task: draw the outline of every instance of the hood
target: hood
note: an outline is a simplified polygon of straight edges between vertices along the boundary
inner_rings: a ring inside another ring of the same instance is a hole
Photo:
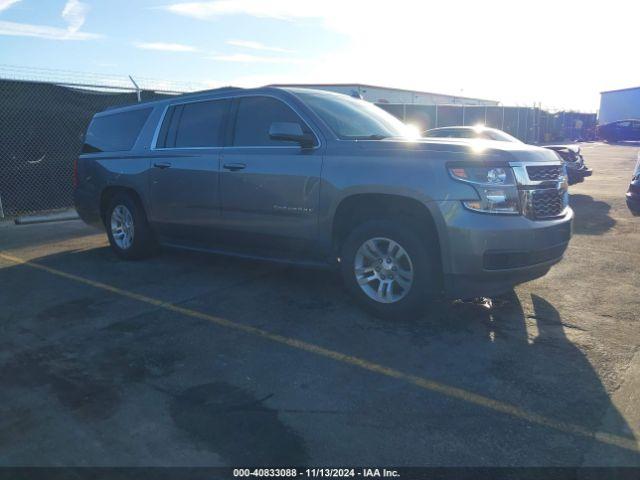
[[[477,139],[437,138],[421,138],[412,140],[397,138],[390,138],[382,140],[362,140],[356,142],[359,148],[367,150],[392,150],[405,152],[410,151],[441,152],[465,154],[471,157],[476,157],[480,160],[489,157],[498,157],[504,161],[559,162],[557,154],[552,150],[522,143]]]
[[[543,148],[546,148],[551,149],[557,151],[567,150],[571,151],[575,153],[580,153],[580,146],[575,144],[570,144],[572,145],[544,145]]]

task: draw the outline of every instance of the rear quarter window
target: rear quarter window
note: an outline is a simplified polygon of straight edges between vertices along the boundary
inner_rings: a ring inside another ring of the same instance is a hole
[[[155,148],[183,148],[206,147],[218,147],[223,145],[222,134],[231,101],[224,99],[222,100],[200,101],[172,106],[168,109],[158,136]]]
[[[137,139],[144,124],[152,111],[152,108],[146,108],[94,117],[89,126],[82,149],[82,153],[118,152],[131,150]]]

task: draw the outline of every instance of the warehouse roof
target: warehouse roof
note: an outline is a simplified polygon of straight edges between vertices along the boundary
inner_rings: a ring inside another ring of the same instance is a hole
[[[422,94],[442,96],[453,97],[463,99],[476,100],[492,102],[496,102],[498,101],[474,97],[468,97],[459,95],[442,93],[431,92],[407,89],[366,84],[356,83],[325,83],[321,84],[274,84],[269,86],[280,87],[300,87],[304,88],[323,87],[357,87],[372,88],[404,92]]]
[[[617,92],[635,90],[639,90],[640,88],[640,86],[636,86],[638,87],[631,87],[620,89],[611,90],[605,91],[600,92],[601,94]]]

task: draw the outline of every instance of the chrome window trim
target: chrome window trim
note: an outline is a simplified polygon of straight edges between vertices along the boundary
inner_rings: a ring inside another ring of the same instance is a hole
[[[188,100],[167,104],[164,108],[154,132],[150,146],[150,151],[202,150],[238,148],[248,148],[252,149],[259,148],[275,148],[280,149],[284,148],[293,149],[301,149],[302,147],[294,145],[284,145],[280,146],[274,145],[256,146],[240,146],[228,145],[201,147],[157,147],[158,137],[169,108],[190,104],[220,100],[231,100],[250,97],[265,97],[272,98],[281,102],[290,108],[309,129],[313,134],[318,144],[313,147],[304,150],[313,150],[321,148],[323,142],[315,129],[311,127],[297,108],[289,102],[273,94],[239,93],[239,94],[193,100]]]

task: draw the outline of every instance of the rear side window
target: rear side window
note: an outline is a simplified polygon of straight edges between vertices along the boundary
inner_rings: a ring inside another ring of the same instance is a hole
[[[468,137],[463,134],[460,130],[452,129],[448,129],[446,130],[440,130],[433,132],[429,133],[429,137],[450,138],[463,138]]]
[[[443,131],[433,131],[431,132],[427,132],[428,137],[438,137],[436,138],[445,137],[447,134],[447,132]]]
[[[273,97],[242,97],[239,101],[236,120],[233,146],[267,146],[298,145],[294,142],[274,140],[269,137],[269,132],[272,122],[292,122],[300,124],[304,133],[312,133],[310,129],[294,111],[284,103]]]
[[[169,108],[166,115],[158,137],[156,148],[162,148],[222,147],[222,136],[225,120],[230,103],[228,100],[213,100],[177,105]]]
[[[131,149],[135,143],[140,133],[143,126],[153,108],[146,108],[96,117],[92,121],[88,129],[82,149],[82,153],[116,152],[127,151]]]

